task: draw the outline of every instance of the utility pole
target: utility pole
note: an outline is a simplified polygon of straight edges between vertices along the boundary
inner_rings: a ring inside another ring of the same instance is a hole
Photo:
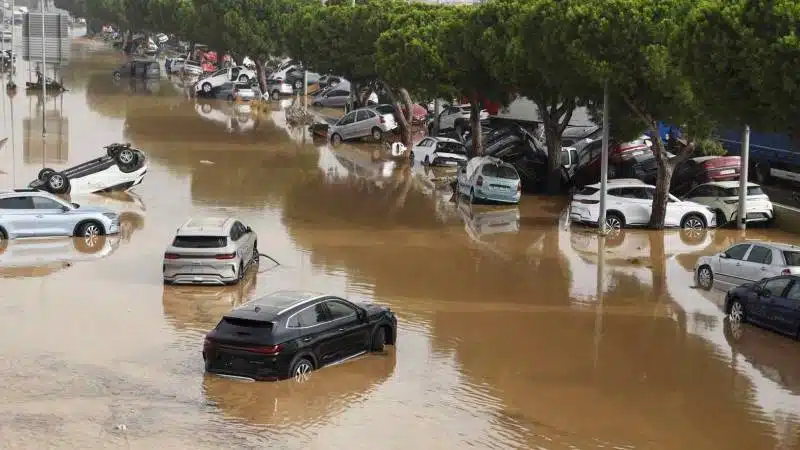
[[[600,192],[598,226],[601,230],[601,234],[605,234],[606,230],[606,209],[607,205],[606,198],[608,171],[609,130],[609,123],[610,119],[609,108],[609,95],[608,82],[606,82],[604,87],[603,104],[603,120],[601,162]]]
[[[303,105],[304,113],[307,113],[308,91],[308,76],[307,71],[308,70],[304,69],[304,75],[303,80],[304,86],[304,90]]]
[[[42,115],[42,137],[46,136],[46,119],[45,115],[46,105],[46,92],[47,78],[46,61],[45,30],[45,17],[44,13],[45,11],[44,0],[41,0],[41,13],[42,39],[42,98],[43,102]]]
[[[741,230],[746,230],[746,214],[748,176],[749,162],[749,152],[750,130],[750,126],[746,124],[743,132],[740,165],[739,198],[737,217],[738,221],[737,228]]]

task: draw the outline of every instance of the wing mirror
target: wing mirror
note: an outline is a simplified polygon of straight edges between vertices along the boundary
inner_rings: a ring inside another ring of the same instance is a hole
[[[72,207],[76,209],[80,208],[80,205],[76,203],[71,203]]]
[[[359,308],[357,312],[359,320],[363,323],[367,321],[367,313],[365,309],[361,308]]]
[[[251,233],[253,232],[251,227],[249,226],[248,225],[245,229],[245,230],[247,233]]]
[[[729,255],[725,252],[723,252],[719,254],[719,258],[724,259],[728,259],[729,257]]]

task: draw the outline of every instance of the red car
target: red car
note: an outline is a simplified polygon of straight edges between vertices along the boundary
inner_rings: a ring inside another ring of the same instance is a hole
[[[704,156],[689,159],[676,168],[672,179],[671,190],[678,194],[682,194],[700,184],[715,181],[731,181],[738,180],[740,175],[741,158],[738,156]]]

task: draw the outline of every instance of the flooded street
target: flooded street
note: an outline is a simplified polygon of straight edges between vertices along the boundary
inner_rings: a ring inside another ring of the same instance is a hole
[[[71,201],[105,205],[123,212],[123,232],[89,248],[72,240],[14,241],[0,251],[0,377],[0,430],[7,448],[107,448],[518,449],[800,449],[800,342],[750,326],[734,337],[721,309],[725,292],[695,290],[692,271],[697,257],[714,253],[743,238],[798,243],[800,238],[773,230],[709,230],[697,236],[630,230],[608,241],[600,254],[596,235],[560,222],[564,201],[526,195],[518,207],[456,205],[432,180],[443,174],[418,167],[412,174],[372,159],[369,145],[332,148],[287,124],[280,104],[267,113],[238,114],[227,103],[194,103],[168,78],[149,86],[139,81],[112,82],[111,72],[122,60],[98,42],[75,41],[72,65],[63,75],[68,92],[45,101],[24,92],[2,97],[0,138],[10,137],[0,154],[0,190],[26,186],[44,165],[59,170],[99,156],[104,145],[125,140],[146,152],[151,161],[145,180],[128,195],[77,197]],[[252,297],[281,289],[299,288],[385,304],[398,314],[398,344],[387,352],[312,373],[310,382],[247,383],[203,374],[202,338],[228,310]],[[223,288],[162,286],[161,265],[165,248],[187,217],[233,214],[259,234],[259,249],[281,263],[276,266],[265,260],[238,285]],[[41,135],[41,107],[46,110],[47,137]],[[27,65],[20,63],[18,83],[27,80]]]

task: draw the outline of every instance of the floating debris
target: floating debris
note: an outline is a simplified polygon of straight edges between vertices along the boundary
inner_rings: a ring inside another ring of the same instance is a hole
[[[207,160],[201,160],[200,163],[206,165],[214,165],[215,163],[211,161]]]

